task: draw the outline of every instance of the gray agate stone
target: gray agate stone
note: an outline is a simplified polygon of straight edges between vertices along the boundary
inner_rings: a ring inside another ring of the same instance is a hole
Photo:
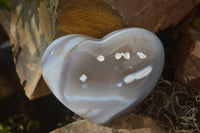
[[[155,86],[162,72],[164,61],[164,50],[161,42],[156,35],[149,31],[139,28],[127,28],[129,29],[124,29],[113,32],[101,39],[97,39],[82,35],[74,34],[61,37],[52,42],[45,51],[42,60],[42,72],[44,79],[55,96],[68,108],[80,116],[88,119],[96,123],[105,123],[112,119],[119,114],[135,106],[145,98],[152,90]]]

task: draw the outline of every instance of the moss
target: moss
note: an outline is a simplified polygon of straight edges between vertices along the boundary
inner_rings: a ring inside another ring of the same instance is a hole
[[[9,11],[11,10],[9,4],[8,0],[0,0],[0,6],[2,6]]]
[[[26,129],[27,133],[31,133],[37,131],[40,127],[40,122],[36,120],[31,120],[33,121],[29,121],[26,127]]]
[[[10,129],[11,128],[0,123],[0,133],[11,133]]]
[[[197,19],[193,20],[193,21],[191,26],[200,31],[200,19]]]
[[[172,35],[174,39],[175,38],[176,39],[183,35],[187,35],[189,32],[188,28],[189,30],[189,25],[185,24],[177,28],[176,29],[173,33]]]

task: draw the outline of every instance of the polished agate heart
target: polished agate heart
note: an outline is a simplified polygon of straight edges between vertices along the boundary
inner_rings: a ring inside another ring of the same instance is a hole
[[[47,48],[42,59],[42,73],[46,82],[55,96],[68,108],[80,116],[91,120],[96,123],[105,123],[122,113],[137,105],[140,102],[152,91],[160,76],[163,68],[164,60],[164,50],[161,42],[153,33],[143,29],[137,28],[127,28],[129,29],[124,29],[113,32],[101,39],[97,39],[82,35],[74,34],[61,37],[52,42]]]

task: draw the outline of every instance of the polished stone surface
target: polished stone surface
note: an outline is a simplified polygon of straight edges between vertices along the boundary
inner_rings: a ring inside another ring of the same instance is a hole
[[[44,54],[42,60],[42,73],[45,80],[56,97],[68,108],[82,117],[87,118],[97,123],[105,123],[112,119],[119,114],[133,107],[143,100],[152,90],[160,77],[163,68],[164,60],[164,50],[161,41],[152,33],[146,30],[138,28],[127,28],[129,29],[124,29],[113,32],[101,39],[97,39],[82,35],[75,34],[64,36],[55,40],[49,45]]]

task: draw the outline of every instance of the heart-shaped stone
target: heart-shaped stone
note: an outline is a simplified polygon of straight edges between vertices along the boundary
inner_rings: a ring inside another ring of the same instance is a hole
[[[97,123],[103,123],[107,122],[119,114],[134,107],[140,102],[152,91],[160,76],[163,68],[164,60],[164,50],[161,42],[153,33],[143,29],[137,28],[127,28],[129,29],[124,29],[113,32],[101,39],[97,39],[82,35],[74,34],[61,37],[52,42],[47,48],[42,59],[42,73],[45,80],[53,93],[64,105],[77,114],[85,118],[87,118]]]

